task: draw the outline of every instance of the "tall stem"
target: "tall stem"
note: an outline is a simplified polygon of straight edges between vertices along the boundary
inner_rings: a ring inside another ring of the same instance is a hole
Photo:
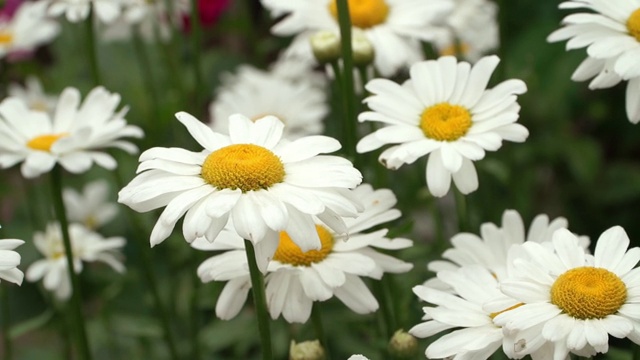
[[[86,27],[87,49],[89,55],[90,67],[93,82],[95,87],[101,84],[101,80],[100,75],[95,37],[94,20],[94,11],[93,5],[85,22]]]
[[[263,360],[270,360],[273,358],[270,334],[269,317],[267,307],[263,274],[259,271],[255,256],[255,251],[253,244],[250,240],[245,240],[246,253],[250,272],[253,298],[257,314],[258,325],[262,347]]]
[[[0,284],[0,300],[2,308],[2,331],[3,337],[4,355],[3,359],[10,360],[12,359],[12,343],[9,330],[10,330],[10,314],[9,293],[9,289],[8,285],[5,281],[4,283]]]
[[[198,0],[191,0],[191,30],[192,52],[193,69],[195,80],[195,92],[194,99],[195,101],[194,108],[199,111],[202,104],[201,100],[205,91],[203,87],[203,76],[200,52],[201,54],[202,31],[199,8],[198,4]]]
[[[469,222],[467,206],[467,201],[465,195],[460,192],[456,187],[454,192],[458,222],[459,231],[462,232],[469,231]]]
[[[154,77],[151,68],[151,63],[145,49],[145,45],[140,37],[138,31],[134,31],[133,38],[133,43],[138,60],[144,83],[151,101],[151,116],[148,116],[147,132],[154,134],[160,133],[164,134],[162,127],[158,128],[157,124],[164,124],[160,121],[161,115],[159,111],[159,104],[157,92],[154,83]],[[150,138],[158,138],[155,136],[150,136]]]
[[[348,5],[348,0],[337,0],[338,19],[341,38],[341,47],[343,63],[342,86],[342,93],[345,115],[344,124],[345,142],[344,146],[347,154],[352,160],[355,158],[356,129],[357,124],[355,106],[355,97],[353,75],[353,66],[351,34],[351,23]]]
[[[72,290],[70,305],[75,331],[76,343],[81,359],[88,360],[92,358],[86,334],[81,305],[82,303],[78,276],[75,271],[74,266],[74,258],[68,226],[68,222],[62,194],[63,189],[62,184],[62,171],[60,165],[55,165],[51,172],[52,198],[55,212],[59,222],[62,235],[67,265],[68,274],[70,278]]]

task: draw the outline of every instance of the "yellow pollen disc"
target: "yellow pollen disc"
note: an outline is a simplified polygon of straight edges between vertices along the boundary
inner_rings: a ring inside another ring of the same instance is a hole
[[[12,43],[14,38],[12,33],[7,31],[0,31],[0,45],[7,45]]]
[[[503,310],[498,312],[490,313],[490,318],[493,319],[497,316],[503,313],[517,308],[525,304],[523,303],[519,303]]]
[[[615,313],[627,301],[627,290],[625,284],[617,275],[603,268],[585,267],[570,269],[558,277],[551,288],[551,302],[560,308],[565,313],[577,319],[600,319]]]
[[[275,184],[283,181],[285,174],[284,166],[279,158],[268,149],[254,144],[234,144],[215,151],[208,155],[202,166],[201,177],[208,183],[220,189],[239,189],[245,192],[255,190],[266,189]]]
[[[320,250],[312,250],[305,252],[301,251],[297,244],[295,244],[286,232],[280,232],[280,236],[279,245],[274,255],[273,259],[280,262],[296,266],[309,266],[313,263],[319,262],[323,260],[331,253],[333,246],[333,237],[329,231],[324,227],[316,224],[316,229],[320,239],[322,246]]]
[[[385,22],[389,12],[389,8],[384,0],[348,0],[348,6],[352,25],[358,28],[364,29],[372,27]],[[329,4],[329,11],[336,20],[338,19],[337,0],[332,0]]]
[[[463,55],[467,54],[470,50],[470,46],[466,43],[462,43],[456,44],[455,43],[446,47],[445,47],[439,51],[439,55],[442,56],[452,56]]]
[[[59,139],[68,135],[67,133],[63,133],[59,134],[50,134],[38,136],[34,138],[27,142],[27,146],[32,149],[37,150],[43,151],[50,152],[51,146]]]
[[[635,38],[639,43],[640,41],[640,8],[638,9],[637,9],[632,13],[628,19],[626,24],[629,34]]]
[[[427,138],[441,141],[454,141],[465,135],[472,124],[470,112],[465,107],[458,105],[453,105],[445,102],[431,106],[424,110],[421,116],[420,127]]]

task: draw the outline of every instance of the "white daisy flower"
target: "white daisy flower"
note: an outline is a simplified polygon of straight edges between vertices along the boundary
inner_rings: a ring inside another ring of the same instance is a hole
[[[211,104],[209,109],[212,120],[211,126],[215,132],[228,133],[228,120],[231,115],[239,113],[251,119],[256,119],[269,115],[276,116],[286,124],[284,138],[295,139],[302,136],[320,134],[323,130],[322,121],[329,111],[325,90],[312,81],[311,70],[295,79],[283,77],[272,71],[264,71],[245,65],[240,68],[235,76],[227,76],[215,99]]]
[[[354,354],[347,359],[350,360],[369,360],[368,358],[363,355],[359,354]]]
[[[51,95],[44,92],[42,85],[36,76],[29,76],[25,81],[24,87],[17,83],[11,83],[8,87],[8,95],[11,97],[15,97],[23,100],[27,105],[31,109],[53,114],[58,98],[57,96]]]
[[[171,26],[177,16],[170,16],[166,9],[164,1],[131,0],[124,5],[121,15],[107,24],[102,24],[103,28],[98,32],[104,41],[130,41],[134,33],[138,33],[145,41],[151,42],[157,40],[158,37],[163,41],[170,39],[171,33]]]
[[[52,223],[47,226],[45,233],[36,232],[34,236],[34,243],[36,247],[45,258],[37,261],[30,265],[26,273],[27,280],[33,283],[42,279],[45,289],[53,292],[58,299],[64,300],[69,298],[71,294],[71,285],[67,270],[67,262],[61,230],[58,223]],[[125,268],[121,261],[120,249],[125,245],[125,239],[121,237],[104,238],[99,234],[79,224],[70,224],[69,229],[72,251],[74,258],[74,271],[79,274],[82,270],[82,261],[89,262],[99,261],[107,264],[120,273],[124,272]]]
[[[107,169],[114,169],[117,164],[113,157],[99,150],[108,147],[116,147],[131,153],[137,153],[137,147],[131,143],[120,139],[124,137],[143,137],[141,128],[127,124],[124,118],[128,108],[114,112],[120,101],[120,95],[109,92],[102,87],[95,87],[80,106],[80,92],[74,88],[66,88],[61,94],[53,115],[30,109],[25,102],[18,98],[10,97],[0,103],[0,168],[8,168],[22,161],[21,171],[24,177],[33,178],[51,170],[57,162],[67,170],[73,173],[86,172],[94,162]]]
[[[466,265],[480,265],[489,270],[498,280],[505,279],[508,265],[508,254],[513,245],[521,245],[526,241],[540,243],[551,241],[553,233],[558,229],[568,227],[568,222],[564,217],[559,217],[551,221],[546,214],[540,214],[534,218],[525,237],[525,230],[524,223],[519,213],[514,210],[506,210],[503,214],[501,228],[492,223],[483,223],[480,228],[480,236],[470,233],[459,233],[451,238],[452,247],[444,252],[442,256],[445,260],[436,260],[428,263],[427,268],[435,273],[444,270],[453,270]],[[589,239],[585,236],[580,236],[581,246],[586,249],[589,245]]]
[[[581,72],[591,73],[587,78],[593,77],[604,70],[616,72],[617,78],[607,76],[610,80],[609,84],[590,87],[595,88],[609,87],[615,85],[621,80],[631,80],[627,87],[626,102],[626,110],[629,120],[634,124],[640,122],[640,63],[638,59],[640,55],[640,0],[575,0],[562,2],[559,8],[570,9],[588,9],[595,12],[579,13],[566,16],[563,20],[564,27],[553,32],[547,40],[551,42],[567,40],[567,50],[586,47],[588,56],[594,59],[583,62]],[[578,70],[573,77],[581,77]]]
[[[90,10],[94,12],[97,19],[105,23],[110,23],[120,16],[123,6],[128,3],[132,2],[132,0],[47,0],[49,3],[48,13],[52,16],[58,16],[65,14],[67,20],[76,23],[88,18]]]
[[[365,184],[355,189],[353,193],[364,201],[365,209],[356,219],[346,219],[349,237],[332,232],[326,225],[318,223],[316,229],[322,244],[320,249],[303,252],[285,231],[279,234],[279,243],[272,260],[268,265],[266,279],[266,292],[269,311],[273,320],[282,315],[289,322],[307,322],[314,301],[324,301],[335,296],[356,313],[364,314],[377,310],[379,305],[360,277],[364,276],[380,279],[384,273],[403,273],[409,271],[413,265],[379,252],[375,248],[390,250],[403,249],[413,245],[410,240],[400,238],[390,239],[385,237],[387,229],[364,233],[368,229],[399,217],[401,212],[392,208],[396,202],[395,195],[388,189],[373,190],[370,185]],[[195,241],[192,246],[204,250],[228,250],[203,262],[198,269],[198,274],[203,282],[216,281],[228,281],[219,297],[216,307],[216,315],[223,319],[232,319],[241,309],[251,285],[243,240],[230,231],[221,233],[221,241],[209,244],[201,238]]]
[[[58,23],[46,17],[46,2],[41,2],[25,1],[20,6],[12,17],[0,17],[0,59],[11,53],[34,50],[38,46],[50,42],[57,36],[60,30]]]
[[[117,203],[108,202],[110,191],[109,183],[105,180],[96,180],[86,185],[83,189],[82,194],[71,188],[65,188],[63,191],[63,197],[67,213],[68,221],[81,223],[90,229],[94,229],[98,228],[112,220],[117,215],[118,209]]]
[[[24,243],[24,240],[12,239],[0,239],[0,279],[20,285],[22,283],[24,276],[23,272],[17,268],[21,260],[20,254],[13,250]]]
[[[380,156],[380,162],[390,169],[396,169],[406,163],[411,164],[420,157],[429,154],[426,172],[426,179],[429,190],[434,196],[441,197],[447,194],[452,180],[463,195],[475,191],[478,186],[478,180],[473,161],[484,158],[486,150],[494,151],[500,148],[503,140],[522,142],[528,137],[528,130],[517,122],[520,108],[516,95],[526,92],[526,85],[521,80],[511,79],[503,82],[491,89],[486,89],[490,77],[499,61],[497,56],[483,57],[472,67],[468,62],[458,62],[454,57],[447,56],[414,64],[410,71],[411,78],[401,86],[387,79],[374,79],[364,87],[373,94],[365,100],[371,111],[360,113],[358,120],[380,122],[386,125],[360,140],[356,147],[359,153],[368,152],[389,144],[397,144],[385,150]]]
[[[229,136],[215,132],[188,113],[180,112],[175,115],[204,150],[198,153],[178,148],[153,148],[146,151],[140,157],[139,175],[120,191],[118,201],[141,213],[166,206],[151,234],[150,242],[153,247],[168,237],[179,219],[186,214],[183,224],[183,234],[188,243],[201,236],[212,242],[230,219],[239,236],[256,243],[258,252],[265,251],[265,261],[277,248],[278,232],[287,231],[298,246],[304,251],[321,248],[321,244],[312,216],[316,216],[339,234],[348,230],[341,216],[353,217],[362,209],[356,197],[347,190],[361,183],[362,176],[347,159],[335,156],[317,155],[337,151],[341,147],[336,139],[320,135],[301,138],[291,142],[282,139],[284,124],[274,116],[267,116],[254,122],[239,113],[229,117]]]
[[[435,0],[427,2],[420,0],[372,0],[358,1],[350,0],[349,5],[352,26],[363,31],[375,49],[374,67],[384,76],[390,76],[401,68],[423,59],[420,41],[431,41],[440,30],[433,25],[451,9],[453,4],[450,0]],[[262,0],[262,4],[268,9],[274,17],[286,16],[271,29],[275,35],[282,36],[298,35],[289,51],[308,58],[313,57],[308,37],[320,30],[338,30],[337,7],[335,0],[315,0],[301,1],[279,0]]]
[[[454,9],[446,18],[446,32],[444,32],[433,41],[441,55],[459,55],[464,59],[472,62],[476,61],[489,51],[496,49],[499,45],[499,29],[497,21],[498,5],[494,2],[483,0],[454,0]]]
[[[640,248],[632,248],[627,251],[630,241],[623,228],[616,226],[605,231],[598,239],[594,255],[588,255],[580,245],[577,237],[565,229],[558,229],[553,236],[553,249],[531,242],[522,245],[530,256],[514,261],[514,267],[520,270],[518,277],[502,281],[500,287],[503,292],[524,305],[499,315],[494,319],[497,324],[511,331],[526,331],[534,327],[542,326],[541,335],[544,340],[553,344],[555,348],[553,359],[564,360],[569,352],[586,353],[592,355],[596,352],[607,353],[609,335],[619,338],[627,337],[636,343],[640,342],[640,268],[634,268],[640,259]]]

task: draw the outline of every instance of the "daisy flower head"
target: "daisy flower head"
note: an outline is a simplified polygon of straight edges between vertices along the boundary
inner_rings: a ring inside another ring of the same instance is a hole
[[[46,257],[33,263],[27,268],[26,277],[28,281],[35,282],[42,279],[45,289],[53,292],[58,299],[64,300],[70,297],[72,288],[67,270],[67,263],[61,229],[58,223],[49,223],[45,232],[35,232],[34,237],[34,243],[39,252]],[[121,274],[126,269],[120,260],[121,256],[120,249],[125,245],[125,239],[121,237],[104,238],[99,234],[90,230],[82,225],[73,222],[69,227],[69,232],[73,257],[74,271],[80,273],[83,267],[82,261],[89,262],[99,261],[105,263]]]
[[[96,180],[86,185],[83,189],[81,193],[71,188],[65,188],[62,193],[69,222],[76,222],[84,224],[87,228],[92,229],[98,228],[112,220],[117,215],[118,209],[117,204],[107,201],[110,193],[109,183],[105,180]]]
[[[33,50],[38,46],[52,41],[58,34],[60,30],[59,24],[53,20],[47,18],[46,13],[46,2],[24,1],[12,16],[0,16],[0,59],[12,53],[25,52],[29,52]]]
[[[630,339],[636,343],[640,343],[640,268],[634,268],[640,259],[640,247],[628,249],[630,241],[623,228],[616,226],[604,232],[597,241],[594,255],[588,255],[579,243],[577,236],[562,228],[554,233],[551,248],[535,243],[528,243],[523,245],[530,257],[515,260],[514,265],[520,275],[502,281],[500,287],[503,293],[523,304],[519,308],[495,316],[495,322],[509,331],[526,331],[534,327],[540,327],[543,340],[554,345],[554,360],[565,359],[569,352],[591,355],[608,352],[608,336]]]
[[[120,139],[126,137],[143,137],[141,128],[128,124],[124,118],[128,108],[115,112],[120,100],[120,95],[109,92],[102,87],[95,87],[80,104],[80,92],[74,88],[66,88],[60,96],[53,115],[30,109],[24,101],[11,96],[0,103],[0,168],[8,168],[22,161],[21,172],[24,177],[33,178],[49,171],[58,163],[69,172],[80,173],[87,171],[94,162],[107,169],[113,169],[118,165],[112,156],[100,150],[110,147],[120,148],[130,153],[138,152],[136,145]]]
[[[592,82],[590,88],[610,87],[622,80],[630,80],[626,92],[626,110],[629,120],[636,125],[640,120],[640,63],[638,59],[640,55],[640,0],[574,0],[561,3],[559,8],[570,9],[589,9],[589,12],[570,14],[563,19],[563,27],[550,34],[547,41],[554,42],[567,40],[566,49],[586,48],[588,57],[593,59],[582,63],[580,68],[573,76],[579,79],[581,74],[592,74],[586,78],[592,77],[601,72],[605,68],[614,72],[616,76],[607,76],[609,83],[600,83],[598,87]]]
[[[287,231],[296,244],[304,251],[321,248],[320,238],[315,230],[314,215],[339,233],[347,232],[342,216],[353,217],[361,210],[361,204],[349,190],[356,187],[362,180],[362,174],[347,160],[338,156],[321,155],[339,150],[341,144],[335,139],[321,135],[304,137],[291,142],[283,139],[284,124],[272,115],[253,121],[239,113],[229,117],[229,135],[218,134],[188,113],[180,112],[175,115],[204,150],[198,153],[176,148],[153,148],[146,151],[140,157],[139,175],[120,191],[118,201],[141,213],[166,206],[151,234],[150,243],[154,247],[170,235],[177,221],[184,215],[183,234],[186,241],[191,242],[201,236],[212,242],[231,219],[238,235],[257,244],[268,236],[273,251],[277,245],[278,232]]]
[[[435,23],[452,8],[452,1],[448,0],[421,1],[413,0],[348,0],[352,27],[363,31],[375,49],[374,67],[384,76],[391,76],[400,69],[422,59],[422,52],[419,41],[432,41],[438,31],[442,31]],[[326,30],[335,31],[339,30],[337,4],[335,0],[313,0],[301,2],[285,0],[262,0],[262,4],[269,10],[274,17],[286,16],[271,28],[272,33],[279,36],[297,35],[287,52],[308,58],[312,57],[309,37],[319,31]]]
[[[23,86],[17,83],[11,83],[8,87],[8,96],[22,99],[27,104],[30,109],[45,112],[49,114],[53,114],[56,105],[59,97],[45,93],[41,83],[34,75],[27,77]]]
[[[322,245],[318,250],[302,251],[287,232],[280,232],[273,260],[267,265],[266,292],[269,311],[273,319],[283,316],[287,322],[307,322],[314,301],[325,301],[335,296],[354,312],[364,314],[377,310],[378,303],[360,277],[381,278],[384,273],[403,273],[412,269],[412,264],[404,262],[394,257],[377,251],[376,249],[397,250],[411,247],[412,241],[400,238],[390,239],[386,237],[387,229],[370,232],[364,232],[370,228],[400,217],[399,211],[392,208],[395,204],[395,197],[390,190],[382,189],[374,191],[370,185],[362,185],[353,191],[364,201],[365,209],[356,219],[346,219],[348,236],[335,233],[324,223],[317,221],[315,227]],[[227,281],[216,306],[216,314],[223,319],[229,319],[237,315],[245,301],[251,284],[242,239],[232,231],[221,233],[221,246],[217,241],[210,245],[202,239],[197,239],[193,244],[196,248],[210,250],[234,249],[208,259],[198,267],[198,274],[203,282],[214,281]]]
[[[17,268],[21,260],[20,254],[14,250],[20,245],[24,244],[24,240],[12,239],[0,239],[0,279],[20,285],[22,283],[24,276],[23,272]]]
[[[487,90],[488,80],[499,62],[498,56],[483,57],[473,66],[466,62],[459,62],[451,56],[415,63],[410,70],[410,79],[401,85],[386,79],[373,79],[364,87],[373,95],[364,100],[371,110],[359,114],[358,121],[370,121],[383,123],[383,127],[361,139],[357,145],[357,152],[362,153],[371,151],[388,144],[394,144],[380,154],[379,161],[388,168],[396,169],[403,165],[412,163],[424,155],[429,155],[426,170],[426,183],[433,196],[442,197],[450,190],[451,179],[463,194],[471,193],[478,188],[478,178],[473,162],[484,158],[486,151],[497,151],[501,146],[503,140],[522,142],[528,137],[528,130],[517,122],[520,108],[516,96],[527,91],[523,81],[515,79],[507,80]]]
[[[273,71],[263,71],[246,65],[241,67],[236,75],[230,75],[226,77],[222,87],[218,91],[216,98],[210,105],[211,125],[215,132],[228,133],[228,120],[231,115],[239,113],[251,119],[256,119],[269,115],[274,115],[286,124],[284,138],[295,139],[302,136],[320,134],[324,130],[322,121],[329,111],[326,92],[323,87],[316,84],[311,76],[311,69],[295,78],[284,77]]]

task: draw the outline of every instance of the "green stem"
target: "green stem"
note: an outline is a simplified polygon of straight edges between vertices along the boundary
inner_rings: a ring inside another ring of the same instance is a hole
[[[393,306],[391,302],[391,297],[388,291],[388,287],[384,284],[383,279],[379,279],[381,280],[374,281],[374,290],[377,296],[376,296],[380,301],[380,308],[383,318],[385,326],[386,333],[384,338],[390,339],[393,334],[396,330],[395,319],[393,312]]]
[[[450,245],[446,240],[444,234],[444,220],[441,212],[436,198],[432,198],[429,202],[430,211],[435,225],[435,243],[436,245],[432,256],[440,256],[439,254],[449,247]]]
[[[200,332],[200,323],[201,317],[198,308],[198,296],[200,287],[202,283],[197,274],[197,268],[201,262],[199,257],[200,252],[195,252],[192,257],[194,267],[192,271],[192,292],[190,301],[191,319],[191,330],[192,352],[191,360],[197,360],[201,359],[201,355],[199,342]]]
[[[640,346],[636,345],[633,345],[633,360],[640,360]]]
[[[328,344],[325,335],[320,308],[320,302],[315,302],[312,307],[311,317],[315,333],[317,338],[322,344],[325,348],[326,351]]]
[[[144,83],[149,97],[151,101],[151,116],[147,116],[148,120],[147,131],[152,134],[165,134],[162,128],[157,126],[160,122],[161,116],[159,109],[159,104],[158,97],[154,83],[154,77],[151,71],[151,63],[145,50],[145,46],[138,32],[139,31],[134,31],[133,38],[133,44],[138,60]],[[153,135],[148,138],[154,139],[159,137]]]
[[[355,97],[353,75],[353,64],[351,36],[351,23],[347,0],[337,0],[338,19],[341,38],[341,46],[343,65],[342,82],[343,102],[345,114],[344,125],[345,138],[346,140],[344,145],[347,155],[353,160],[356,154],[355,151],[357,122],[355,108]]]
[[[90,68],[94,87],[95,86],[101,85],[101,81],[98,61],[96,41],[95,39],[94,18],[94,12],[92,7],[85,22],[86,29],[87,45],[87,49],[89,54]]]
[[[62,235],[67,265],[68,274],[70,278],[72,290],[70,305],[70,310],[72,314],[76,339],[76,343],[81,359],[88,360],[92,358],[87,338],[81,306],[82,302],[78,275],[75,271],[74,262],[74,258],[68,226],[68,222],[62,194],[63,189],[62,182],[62,170],[60,165],[56,165],[51,171],[52,197],[55,212],[58,219]]]
[[[198,0],[191,0],[191,30],[192,52],[193,70],[194,72],[195,82],[194,109],[201,110],[202,102],[201,102],[203,94],[205,94],[205,90],[203,87],[203,74],[200,54],[202,50],[202,30],[199,11]]]
[[[2,331],[4,351],[4,355],[3,359],[10,360],[12,359],[12,343],[10,335],[10,317],[9,290],[7,282],[0,284],[0,301],[2,305]]]
[[[506,80],[506,64],[505,57],[506,59],[507,29],[507,23],[509,20],[507,16],[507,7],[510,1],[501,0],[497,0],[498,10],[499,36],[499,47],[497,52],[499,57],[501,60],[501,64],[498,68],[498,79],[496,80],[502,81]]]
[[[469,231],[469,222],[467,204],[466,196],[460,192],[456,187],[454,191],[455,200],[458,223],[459,232]]]
[[[250,272],[253,298],[257,314],[258,325],[262,347],[263,360],[270,360],[273,358],[270,334],[269,317],[267,309],[264,281],[263,275],[259,270],[257,265],[253,243],[249,240],[245,240],[246,253]]]

